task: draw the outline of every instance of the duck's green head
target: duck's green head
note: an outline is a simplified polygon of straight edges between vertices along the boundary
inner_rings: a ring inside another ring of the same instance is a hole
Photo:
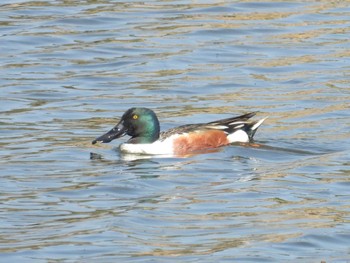
[[[127,135],[131,136],[131,139],[129,139],[128,143],[151,143],[157,140],[159,137],[160,128],[158,119],[156,115],[152,110],[145,108],[131,108],[124,113],[119,123],[115,127],[105,134],[95,139],[92,143],[100,142],[107,143],[117,138]]]

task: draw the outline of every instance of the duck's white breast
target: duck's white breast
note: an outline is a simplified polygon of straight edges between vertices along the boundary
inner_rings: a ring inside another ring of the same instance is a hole
[[[138,144],[124,143],[120,145],[120,149],[122,152],[134,154],[142,154],[155,155],[172,154],[174,153],[173,142],[174,136],[172,136],[163,141],[156,141],[152,143],[148,144]]]

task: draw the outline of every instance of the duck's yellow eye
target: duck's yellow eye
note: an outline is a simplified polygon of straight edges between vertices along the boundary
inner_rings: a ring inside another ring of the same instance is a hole
[[[131,117],[135,120],[138,119],[138,115],[135,114]]]

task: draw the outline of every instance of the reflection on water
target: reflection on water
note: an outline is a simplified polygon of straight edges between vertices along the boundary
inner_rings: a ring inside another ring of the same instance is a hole
[[[5,1],[1,1],[0,32],[1,56],[0,178],[0,252],[4,261],[123,261],[210,262],[214,261],[261,262],[311,261],[342,262],[349,260],[349,131],[349,21],[350,7],[348,1],[266,2],[183,2],[161,1],[150,2],[80,1]],[[142,106],[154,109],[159,117],[163,130],[182,124],[204,122],[252,111],[259,111],[258,117],[271,116],[255,135],[256,145],[233,145],[210,152],[184,157],[143,158],[119,154],[117,147],[123,138],[113,144],[92,146],[91,140],[116,123],[123,112],[132,106]]]

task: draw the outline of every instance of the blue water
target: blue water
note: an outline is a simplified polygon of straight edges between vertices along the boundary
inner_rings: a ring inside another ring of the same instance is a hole
[[[345,1],[275,1],[251,2],[171,1],[127,2],[106,0],[99,1],[2,1],[0,5],[0,92],[0,246],[1,262],[290,262],[350,262],[349,149],[350,56],[349,27],[350,5]],[[91,141],[115,125],[125,110],[134,106],[150,107],[158,114],[162,130],[189,123],[200,123],[259,110],[256,119],[270,116],[254,136],[260,147],[233,145],[202,154],[183,157],[159,157],[137,158],[119,153],[118,146],[125,138],[101,145],[92,145]]]

